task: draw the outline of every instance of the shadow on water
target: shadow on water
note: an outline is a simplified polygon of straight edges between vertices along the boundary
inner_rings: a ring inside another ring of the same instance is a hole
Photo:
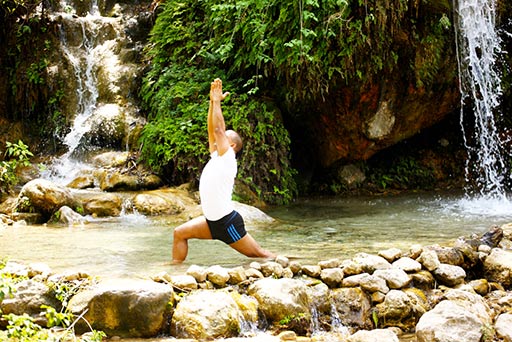
[[[512,221],[512,205],[507,201],[498,202],[486,199],[469,199],[460,194],[434,193],[409,193],[393,196],[301,199],[290,205],[266,209],[267,213],[277,220],[271,224],[248,224],[248,230],[263,247],[307,264],[334,258],[349,258],[360,252],[373,253],[394,247],[407,251],[412,245],[449,244],[459,237],[485,233],[492,225],[501,225]],[[164,271],[173,274],[184,273],[191,264],[206,266],[219,265],[230,267],[249,264],[253,260],[237,253],[219,241],[190,240],[189,257],[183,265],[170,265],[173,228],[180,224],[171,216],[148,217],[132,214],[114,218],[92,219],[84,225],[67,227],[50,225],[32,226],[17,225],[0,229],[0,256],[24,262],[45,262],[56,272],[77,270],[104,277],[148,277]]]

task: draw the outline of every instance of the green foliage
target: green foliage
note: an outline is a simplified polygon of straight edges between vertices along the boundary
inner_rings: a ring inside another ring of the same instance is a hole
[[[420,161],[410,156],[401,156],[391,161],[388,161],[379,165],[373,169],[371,174],[369,177],[372,183],[383,190],[390,189],[420,189],[418,188],[429,189],[435,182],[435,178],[434,171],[431,167],[423,165]]]
[[[7,315],[4,315],[1,317],[8,321],[7,330],[7,336],[13,341],[21,342],[40,341],[46,341],[50,340],[48,332],[34,322],[32,318],[28,314],[18,315],[12,313]],[[52,339],[55,341],[57,339]]]
[[[6,149],[4,156],[6,160],[0,161],[0,185],[0,194],[9,192],[10,188],[18,182],[18,178],[15,171],[20,167],[30,165],[30,159],[33,155],[26,144],[25,144],[20,140],[16,143],[6,142]]]
[[[244,141],[244,152],[239,163],[239,178],[248,185],[265,200],[272,203],[282,203],[290,201],[296,195],[296,186],[293,177],[295,173],[289,163],[289,136],[281,121],[280,111],[270,101],[251,95],[256,93],[258,76],[246,80],[228,75],[230,67],[224,63],[235,52],[227,45],[213,46],[209,44],[211,32],[204,27],[206,18],[211,18],[213,26],[220,25],[218,29],[228,24],[221,15],[230,4],[205,6],[202,2],[186,4],[174,2],[166,2],[164,11],[159,15],[151,34],[152,48],[146,52],[152,63],[152,67],[143,81],[141,95],[149,114],[149,123],[145,126],[141,139],[143,160],[159,173],[167,177],[171,183],[178,184],[189,181],[196,182],[202,168],[208,159],[207,140],[207,118],[210,83],[216,76],[224,80],[224,89],[232,94],[222,105],[227,126],[237,131]]]

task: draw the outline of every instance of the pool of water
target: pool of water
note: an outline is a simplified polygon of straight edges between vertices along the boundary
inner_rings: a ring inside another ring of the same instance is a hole
[[[263,247],[307,264],[333,258],[349,258],[359,252],[374,253],[394,246],[406,251],[414,244],[451,244],[457,237],[484,233],[492,226],[512,222],[512,204],[507,200],[469,199],[459,194],[433,193],[409,193],[394,196],[301,199],[290,205],[264,209],[277,220],[272,224],[248,225],[247,229]],[[183,265],[170,265],[173,228],[181,223],[171,216],[146,217],[139,215],[124,215],[116,218],[93,219],[87,224],[69,227],[47,225],[27,226],[17,225],[0,228],[0,257],[27,263],[40,262],[48,264],[54,272],[81,271],[100,277],[149,277],[164,271],[173,274],[184,273],[191,264],[206,266],[217,265],[228,267],[250,264],[251,260],[218,241],[190,240],[188,258]]]

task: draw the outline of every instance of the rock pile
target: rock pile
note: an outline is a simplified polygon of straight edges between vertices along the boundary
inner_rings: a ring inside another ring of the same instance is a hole
[[[226,268],[216,265],[210,267],[192,266],[183,275],[157,274],[150,280],[108,280],[92,281],[86,274],[56,275],[42,265],[23,266],[9,261],[0,273],[26,277],[15,285],[11,296],[6,295],[0,306],[3,313],[29,314],[41,320],[39,305],[65,305],[65,309],[86,319],[76,324],[76,333],[83,333],[92,328],[104,331],[108,336],[139,337],[171,336],[178,339],[209,340],[232,338],[256,339],[264,330],[265,336],[261,341],[318,341],[379,342],[398,341],[408,335],[418,342],[443,342],[512,341],[512,295],[510,291],[512,268],[512,224],[493,228],[481,237],[459,238],[452,246],[413,246],[406,252],[395,249],[384,250],[377,255],[360,253],[347,260],[330,259],[308,266],[281,256],[272,261],[252,262],[249,267]],[[55,284],[83,284],[65,304],[55,303]]]

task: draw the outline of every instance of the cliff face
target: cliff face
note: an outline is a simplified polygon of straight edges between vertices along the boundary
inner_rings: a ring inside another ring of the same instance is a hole
[[[376,153],[412,136],[452,115],[458,115],[460,106],[455,39],[451,4],[444,1],[435,1],[428,4],[409,4],[409,8],[403,12],[403,16],[395,23],[387,23],[384,30],[387,34],[386,41],[380,41],[379,34],[368,38],[367,50],[355,54],[354,59],[364,59],[367,67],[361,68],[363,74],[356,74],[347,80],[333,79],[329,86],[329,94],[313,103],[305,101],[304,106],[306,111],[289,121],[297,150],[303,152],[311,158],[313,163],[325,168],[337,163],[348,163],[367,160]],[[303,144],[296,138],[305,133],[308,137]],[[380,64],[375,62],[377,53],[381,54]]]

